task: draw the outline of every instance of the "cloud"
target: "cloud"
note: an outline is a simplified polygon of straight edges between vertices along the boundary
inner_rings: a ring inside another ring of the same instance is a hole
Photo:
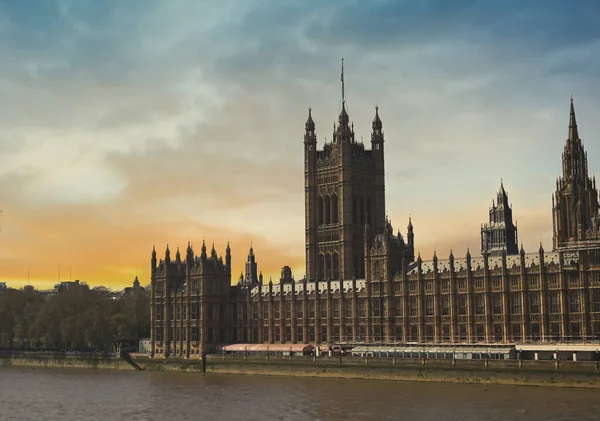
[[[438,255],[478,248],[480,225],[503,177],[526,250],[550,242],[551,217],[548,203],[560,168],[568,121],[568,95],[573,92],[590,168],[600,168],[600,148],[593,140],[600,127],[598,120],[600,33],[595,20],[600,8],[594,1],[580,1],[575,9],[569,2],[463,1],[344,1],[329,3],[310,1],[275,2],[271,0],[207,2],[203,1],[41,1],[0,3],[0,203],[5,219],[0,246],[0,278],[23,283],[27,267],[35,265],[35,282],[55,282],[58,264],[71,266],[81,279],[121,286],[131,281],[137,265],[145,277],[150,247],[213,239],[221,250],[228,239],[233,242],[235,271],[241,270],[249,243],[253,240],[261,268],[275,275],[287,263],[299,278],[304,272],[304,209],[302,135],[308,107],[312,106],[320,146],[330,135],[340,107],[339,58],[346,57],[345,81],[348,105],[358,138],[368,143],[375,105],[379,105],[386,136],[387,207],[395,224],[403,227],[410,212],[415,224],[417,246],[425,259],[436,248]]]

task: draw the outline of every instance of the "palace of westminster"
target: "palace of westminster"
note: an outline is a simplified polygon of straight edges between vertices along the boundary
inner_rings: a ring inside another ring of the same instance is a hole
[[[158,356],[196,356],[203,352],[214,352],[220,344],[248,343],[286,344],[309,343],[324,346],[365,343],[474,344],[573,341],[598,341],[600,337],[600,225],[598,192],[595,181],[588,176],[587,156],[578,133],[573,102],[571,97],[569,130],[562,157],[562,175],[556,180],[556,190],[552,196],[553,251],[538,250],[531,254],[518,247],[517,232],[503,183],[489,212],[489,221],[481,226],[481,255],[455,258],[451,251],[449,258],[426,261],[415,255],[413,226],[409,218],[406,236],[394,232],[385,208],[384,134],[377,107],[372,125],[371,149],[356,141],[346,110],[342,72],[342,107],[331,142],[318,149],[316,132],[310,109],[304,132],[306,279],[294,280],[290,267],[284,267],[279,281],[264,282],[258,271],[254,251],[250,248],[245,270],[236,286],[231,283],[231,251],[228,244],[223,258],[203,243],[200,254],[196,256],[189,243],[184,257],[178,251],[172,260],[168,246],[162,260],[153,249],[151,261],[151,354]]]

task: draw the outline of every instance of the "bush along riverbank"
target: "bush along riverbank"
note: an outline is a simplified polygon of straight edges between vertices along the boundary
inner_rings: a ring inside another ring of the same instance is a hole
[[[167,371],[203,373],[207,375],[224,374],[336,378],[458,383],[550,386],[561,387],[600,388],[600,369],[599,362],[504,360],[462,360],[338,357],[300,357],[256,355],[208,355],[205,359],[155,358],[139,354],[130,354],[134,363],[149,371]],[[118,355],[61,355],[38,353],[19,353],[9,356],[0,354],[0,366],[12,366],[136,370],[134,366]]]

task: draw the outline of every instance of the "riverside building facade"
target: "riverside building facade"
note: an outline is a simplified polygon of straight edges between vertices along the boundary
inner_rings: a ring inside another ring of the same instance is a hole
[[[289,267],[284,267],[279,280],[266,282],[258,270],[254,250],[250,248],[246,268],[237,285],[231,285],[231,251],[228,244],[224,258],[218,256],[213,246],[209,256],[204,242],[199,257],[188,244],[185,260],[177,253],[174,261],[167,246],[164,259],[157,261],[156,250],[152,251],[151,310],[151,349],[154,356],[197,356],[203,352],[215,352],[219,345],[232,343],[337,345],[367,343],[391,344],[520,343],[600,340],[600,244],[598,192],[587,171],[587,159],[577,128],[573,103],[571,98],[569,133],[563,153],[563,174],[557,181],[553,201],[553,251],[545,251],[542,245],[532,253],[516,249],[516,229],[503,185],[490,212],[490,222],[482,227],[482,255],[456,258],[452,253],[444,260],[434,254],[429,262],[414,254],[414,229],[409,217],[405,239],[400,232],[395,233],[385,211],[384,162],[384,137],[378,108],[372,124],[371,150],[355,140],[342,92],[342,109],[331,141],[318,150],[315,126],[310,109],[304,136],[306,219],[306,278],[295,280]]]

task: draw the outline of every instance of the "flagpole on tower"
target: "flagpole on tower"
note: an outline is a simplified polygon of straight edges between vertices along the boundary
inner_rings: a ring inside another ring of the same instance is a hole
[[[344,107],[345,103],[345,97],[344,78],[344,58],[342,58],[341,61],[341,76],[342,94],[342,104]]]

